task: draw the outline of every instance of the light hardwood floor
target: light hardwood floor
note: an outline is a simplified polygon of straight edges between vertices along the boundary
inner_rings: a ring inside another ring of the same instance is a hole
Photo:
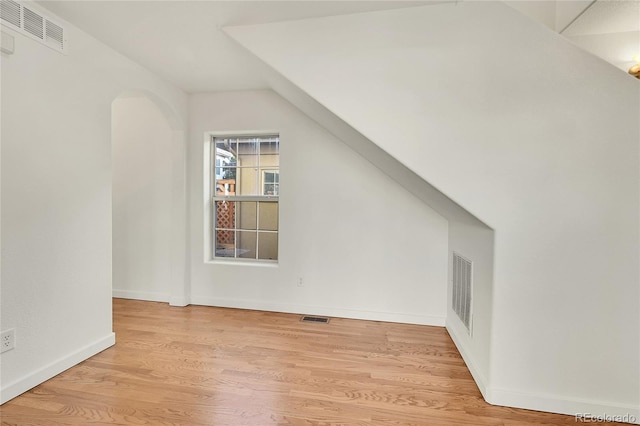
[[[159,303],[114,299],[114,329],[117,335],[116,345],[7,403],[0,408],[2,425],[233,425],[512,425],[575,424],[574,417],[492,406],[484,402],[464,363],[444,328],[331,318],[330,324],[301,323],[298,315],[196,306],[181,308]]]

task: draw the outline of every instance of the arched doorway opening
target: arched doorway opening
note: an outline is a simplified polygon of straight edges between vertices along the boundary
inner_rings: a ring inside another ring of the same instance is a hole
[[[165,102],[150,93],[141,91],[130,91],[120,94],[112,103],[112,271],[113,295],[117,297],[169,302],[175,305],[187,305],[188,299],[185,278],[185,232],[184,133],[180,118]]]

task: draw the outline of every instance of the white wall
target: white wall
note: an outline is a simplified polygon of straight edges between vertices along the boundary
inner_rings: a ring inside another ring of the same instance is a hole
[[[186,95],[70,25],[66,25],[69,51],[67,56],[14,32],[15,54],[1,57],[2,77],[2,148],[1,275],[2,291],[0,326],[2,330],[16,328],[16,349],[1,355],[1,402],[6,401],[112,344],[114,340],[111,323],[111,102],[126,89],[144,90],[166,100],[182,121],[186,114]]]
[[[127,96],[116,99],[112,106],[112,118],[113,228],[113,296],[159,301],[170,301],[171,266],[172,160],[171,156],[172,128],[160,109],[148,98],[141,96]]]
[[[493,284],[492,305],[474,306],[475,312],[493,322],[490,340],[479,346],[490,345],[489,402],[557,412],[634,413],[638,419],[640,395],[639,239],[638,88],[636,80],[580,50],[551,31],[497,2],[465,2],[453,4],[228,29],[231,35],[319,103],[495,230]],[[472,349],[471,356],[480,363],[485,363]]]
[[[494,294],[493,290],[494,242],[495,234],[493,230],[472,221],[449,220],[449,255],[448,262],[449,278],[446,326],[471,372],[478,386],[485,398],[489,396],[491,371],[491,347],[493,328],[493,302]],[[472,315],[471,332],[468,332],[462,322],[452,308],[453,282],[453,252],[472,260]]]
[[[190,97],[190,140],[189,154],[191,218],[191,303],[429,324],[444,324],[446,291],[447,224],[444,219],[290,104],[271,91],[238,92],[195,94]],[[203,142],[205,132],[261,130],[279,130],[281,138],[281,176],[279,261],[277,266],[257,266],[204,262],[203,197]],[[297,287],[298,277],[303,277],[304,287]]]

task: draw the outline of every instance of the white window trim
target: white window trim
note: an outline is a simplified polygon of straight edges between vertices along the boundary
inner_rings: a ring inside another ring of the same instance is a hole
[[[215,188],[215,163],[212,164],[213,153],[215,152],[215,147],[212,141],[217,137],[230,137],[276,135],[281,136],[281,131],[270,129],[271,130],[227,131],[208,131],[204,133],[203,150],[203,201],[202,205],[203,211],[203,263],[215,265],[251,266],[266,267],[279,267],[279,260],[235,258],[215,257],[214,252],[214,241],[213,236],[214,224],[213,209],[211,204],[213,201],[212,193],[212,188]],[[273,198],[279,202],[279,196],[255,196],[265,202],[265,198]],[[245,196],[242,200],[251,201],[251,197]],[[280,232],[280,225],[278,231],[278,235]]]

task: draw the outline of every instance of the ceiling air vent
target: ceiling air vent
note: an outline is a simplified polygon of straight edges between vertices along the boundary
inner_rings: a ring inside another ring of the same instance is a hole
[[[472,303],[472,262],[454,252],[453,255],[453,285],[452,308],[464,325],[471,336],[472,313],[471,311]]]
[[[20,4],[12,0],[2,0],[0,7],[0,16],[3,21],[12,25],[18,28],[21,28],[21,8]]]
[[[1,18],[0,22],[7,27],[38,41],[56,50],[64,53],[66,49],[66,43],[64,27],[49,19],[45,14],[41,13],[31,5],[25,6],[19,2],[12,0],[0,0],[0,14]]]

